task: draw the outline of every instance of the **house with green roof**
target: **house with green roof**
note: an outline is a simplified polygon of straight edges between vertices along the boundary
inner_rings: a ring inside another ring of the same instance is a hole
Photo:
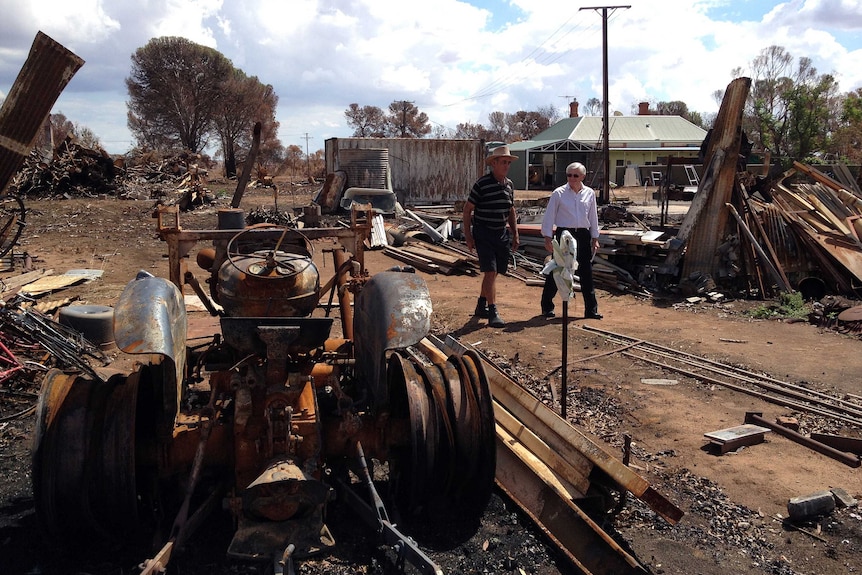
[[[647,103],[640,103],[639,115],[629,116],[615,115],[608,118],[608,144],[611,176],[610,181],[617,185],[657,185],[657,177],[666,173],[668,162],[672,157],[670,183],[696,186],[700,166],[699,153],[707,131],[679,116],[649,115]],[[539,134],[532,140],[509,143],[510,152],[520,159],[513,163],[508,175],[517,189],[550,190],[565,182],[565,167],[572,162],[580,162],[587,167],[587,184],[598,190],[602,188],[603,157],[602,152],[603,118],[599,116],[578,116],[578,102],[571,102],[570,115]]]

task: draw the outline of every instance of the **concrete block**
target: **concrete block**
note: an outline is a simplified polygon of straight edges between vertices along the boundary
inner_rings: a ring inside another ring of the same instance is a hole
[[[789,516],[792,521],[799,521],[830,513],[835,509],[835,499],[831,491],[826,490],[813,493],[808,495],[791,498],[787,504],[787,508]]]
[[[854,507],[858,505],[858,501],[853,497],[845,490],[841,488],[833,488],[830,490],[833,495],[837,506],[841,508]]]

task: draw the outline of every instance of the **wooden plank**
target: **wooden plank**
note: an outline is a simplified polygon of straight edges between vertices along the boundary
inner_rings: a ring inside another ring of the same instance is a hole
[[[433,263],[428,260],[415,255],[407,253],[400,249],[391,246],[384,248],[384,253],[389,256],[400,261],[407,263],[424,272],[429,273],[437,273],[441,271],[439,266]]]
[[[2,295],[5,296],[17,291],[21,286],[26,285],[43,277],[53,274],[53,269],[45,269],[41,270],[37,270],[2,279],[3,290]]]
[[[593,468],[593,464],[579,453],[574,458],[563,458],[546,443],[509,412],[502,405],[494,401],[494,413],[498,428],[504,429],[521,443],[551,471],[558,476],[572,487],[576,497],[581,498],[585,497],[590,485],[589,475]]]
[[[497,470],[495,478],[498,486],[533,520],[556,545],[565,556],[585,575],[630,575],[647,573],[637,560],[624,549],[577,505],[574,493],[567,491],[564,484],[556,480],[553,474],[530,451],[498,425],[497,430]]]
[[[413,254],[435,263],[441,264],[453,267],[464,263],[464,259],[451,254],[447,255],[436,252],[414,245],[407,244],[399,248],[405,252]]]

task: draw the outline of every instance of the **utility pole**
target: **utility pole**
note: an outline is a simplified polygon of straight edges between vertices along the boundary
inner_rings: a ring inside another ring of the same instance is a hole
[[[603,21],[603,134],[602,138],[603,142],[603,167],[604,171],[603,188],[599,199],[599,203],[606,204],[610,202],[610,168],[609,145],[609,113],[608,90],[608,51],[607,32],[608,10],[625,9],[629,9],[631,5],[622,5],[618,6],[590,7],[579,8],[581,10],[601,10]]]
[[[313,182],[312,177],[310,169],[310,161],[308,145],[308,140],[313,138],[306,133],[305,132],[304,137],[306,144],[306,162],[308,179],[310,184]]]
[[[407,106],[416,103],[413,101],[401,101],[402,111],[401,136],[406,138],[407,131],[406,116],[407,110]]]

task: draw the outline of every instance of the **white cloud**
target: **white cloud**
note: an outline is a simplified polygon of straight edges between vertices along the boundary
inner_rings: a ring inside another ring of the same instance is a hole
[[[329,137],[350,135],[343,113],[351,102],[385,108],[394,100],[412,100],[434,123],[453,128],[460,122],[487,123],[488,113],[498,110],[507,112],[553,105],[565,113],[570,96],[582,101],[602,96],[602,11],[581,9],[567,0],[441,0],[427,4],[406,6],[399,0],[247,0],[241,3],[218,0],[41,0],[22,2],[2,0],[5,16],[0,22],[0,93],[7,92],[23,62],[36,31],[41,29],[87,60],[58,101],[67,117],[94,130],[113,152],[123,152],[131,146],[125,126],[125,84],[131,54],[157,35],[180,35],[220,51],[238,67],[274,87],[279,99],[278,119],[283,144],[305,144],[304,133],[315,150]],[[775,3],[758,0],[631,0],[631,8],[610,11],[608,22],[609,98],[612,109],[628,114],[639,101],[683,100],[692,110],[708,113],[718,110],[712,92],[726,88],[733,68],[745,68],[766,46],[781,45],[795,58],[810,57],[820,73],[834,72],[843,92],[862,86],[862,0],[795,0]]]

